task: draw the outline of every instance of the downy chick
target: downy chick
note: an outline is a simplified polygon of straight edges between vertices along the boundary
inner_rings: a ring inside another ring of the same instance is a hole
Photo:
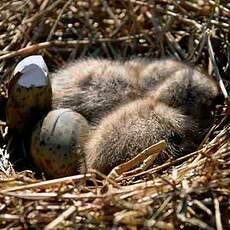
[[[70,64],[53,75],[51,79],[53,92],[53,108],[70,108],[84,116],[92,124],[98,123],[100,119],[110,112],[116,107],[139,97],[137,82],[133,77],[134,73],[133,69],[127,68],[120,62],[103,59],[83,59]]]
[[[198,126],[196,122],[192,120],[190,116],[183,115],[177,110],[162,103],[155,103],[151,98],[147,98],[131,102],[117,109],[102,120],[97,129],[93,131],[85,146],[86,162],[87,169],[92,168],[98,170],[106,175],[116,166],[129,160],[148,147],[159,141],[164,139],[167,141],[168,145],[167,149],[160,154],[157,160],[158,163],[162,162],[169,157],[175,158],[186,154],[194,150],[198,143],[196,139],[196,134],[198,131]],[[81,172],[85,172],[85,167],[83,164]]]
[[[58,80],[58,77],[53,78],[54,86],[54,101],[61,107],[70,107],[79,112],[91,121],[98,122],[104,117],[100,124],[95,129],[90,136],[85,149],[87,167],[97,169],[102,172],[107,173],[115,166],[130,159],[144,149],[162,139],[166,139],[169,144],[168,149],[160,155],[160,159],[163,160],[170,156],[176,157],[195,150],[207,128],[210,126],[212,120],[211,115],[211,111],[215,102],[219,95],[219,91],[216,83],[197,70],[180,62],[169,59],[152,61],[144,59],[136,59],[128,61],[123,64],[118,62],[103,60],[88,59],[88,60],[79,61],[63,70],[57,74],[64,84],[60,86],[54,79]],[[133,102],[127,103],[141,97],[147,98]],[[55,92],[63,92],[62,96],[55,95]],[[79,70],[78,75],[74,74]]]
[[[200,122],[203,127],[208,127],[212,122],[212,112],[215,108],[215,105],[221,101],[222,97],[220,94],[219,88],[215,82],[207,76],[195,69],[188,67],[181,70],[176,71],[172,76],[168,78],[153,91],[148,94],[150,96],[156,101],[162,102],[168,105],[181,111],[183,114],[192,116],[192,117]]]
[[[181,62],[169,58],[167,59],[156,60],[144,59],[146,61],[139,61],[139,59],[135,60],[135,59],[127,63],[132,66],[138,67],[138,63],[142,65],[141,69],[140,67],[137,69],[141,70],[139,72],[138,80],[139,86],[141,90],[144,94],[149,91],[155,90],[157,86],[161,84],[167,79],[171,77],[176,71],[188,68],[190,67]]]
[[[80,113],[88,119],[91,124],[97,124],[100,120],[103,117],[119,106],[139,98],[144,97],[149,90],[153,90],[155,88],[173,73],[177,70],[187,66],[171,59],[159,60],[152,60],[141,58],[136,58],[125,62],[121,62],[103,59],[96,59],[90,58],[88,59],[83,59],[69,64],[51,76],[53,95],[53,108],[70,108]]]

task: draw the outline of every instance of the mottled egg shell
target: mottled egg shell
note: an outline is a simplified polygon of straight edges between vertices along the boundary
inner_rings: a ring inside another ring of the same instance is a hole
[[[14,75],[9,83],[8,92],[8,98],[6,106],[6,120],[7,124],[10,129],[14,129],[21,133],[28,129],[32,126],[44,116],[51,108],[52,95],[51,84],[48,75],[47,69],[45,63],[43,59],[40,55],[36,55],[25,58],[17,65]]]
[[[88,135],[89,127],[87,120],[81,115],[69,109],[57,109],[49,112],[45,118],[38,123],[33,131],[32,135],[30,151],[31,152],[31,156],[36,166],[49,178],[55,178],[72,175],[78,173],[80,165],[83,161],[84,154],[83,153],[83,146],[86,139]]]

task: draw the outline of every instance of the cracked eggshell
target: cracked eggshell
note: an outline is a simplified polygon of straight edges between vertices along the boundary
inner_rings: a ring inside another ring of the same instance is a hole
[[[89,126],[87,120],[81,115],[69,109],[57,109],[49,112],[45,118],[38,123],[33,131],[32,135],[30,151],[31,152],[31,156],[36,166],[49,178],[55,178],[72,175],[78,173],[80,165],[83,161],[84,154],[83,153],[83,146],[86,139],[88,135],[89,130]]]
[[[48,77],[48,71],[45,63],[43,59],[40,55],[34,55],[24,59],[16,66],[13,78],[10,80],[8,88],[8,98],[6,106],[6,120],[7,124],[10,129],[14,129],[21,133],[35,125],[37,121],[38,121],[51,109],[52,95],[51,83]]]

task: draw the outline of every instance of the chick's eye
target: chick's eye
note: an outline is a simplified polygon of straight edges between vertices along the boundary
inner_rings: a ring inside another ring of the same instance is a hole
[[[176,145],[180,145],[182,142],[182,138],[178,133],[172,132],[171,135],[170,140],[171,138],[172,143],[174,143]]]

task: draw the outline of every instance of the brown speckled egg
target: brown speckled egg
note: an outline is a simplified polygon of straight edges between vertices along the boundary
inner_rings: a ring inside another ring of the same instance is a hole
[[[49,178],[55,178],[72,175],[78,173],[80,165],[83,161],[84,154],[83,153],[83,145],[88,135],[89,127],[87,120],[81,115],[69,109],[57,109],[49,112],[45,118],[38,123],[33,131],[30,150],[32,159],[37,167]]]
[[[32,125],[33,126],[46,114],[50,111],[51,107],[52,94],[51,85],[50,81],[48,77],[48,72],[47,68],[43,59],[40,55],[34,55],[24,59],[17,65],[13,76],[9,83],[8,90],[8,100],[6,106],[6,121],[9,128],[13,129],[18,131],[18,133],[22,133],[26,130],[30,129]]]

